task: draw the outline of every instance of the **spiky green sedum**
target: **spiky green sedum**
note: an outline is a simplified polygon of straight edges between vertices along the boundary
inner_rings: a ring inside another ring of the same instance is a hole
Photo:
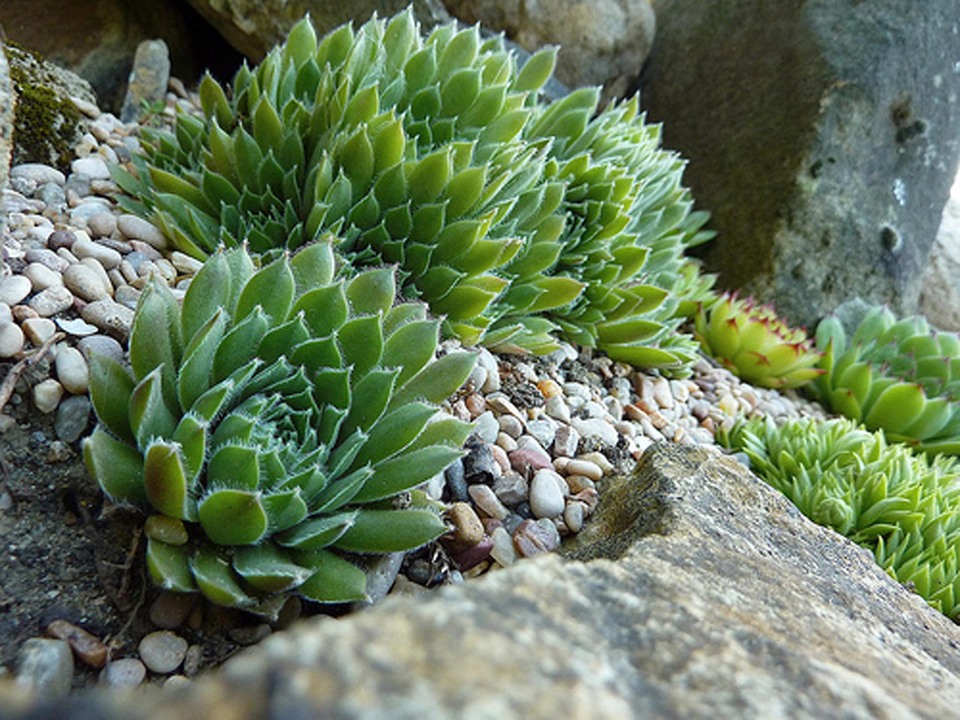
[[[437,512],[429,507],[401,507],[401,496],[457,459],[469,426],[438,411],[438,404],[462,384],[475,363],[472,353],[454,352],[435,359],[439,327],[420,303],[395,304],[395,274],[390,268],[370,269],[344,281],[335,281],[334,255],[329,242],[310,245],[289,259],[285,253],[259,270],[244,247],[213,254],[194,278],[181,305],[161,282],[147,285],[140,300],[129,340],[130,369],[100,355],[91,360],[91,396],[100,424],[82,448],[89,471],[113,500],[138,504],[154,515],[147,523],[147,564],[154,582],[178,593],[199,591],[215,603],[271,614],[291,591],[318,602],[343,602],[365,596],[365,573],[347,556],[404,550],[424,544],[446,530]]]
[[[953,619],[960,615],[960,468],[954,458],[942,455],[931,459],[900,443],[887,443],[882,431],[870,432],[851,420],[840,418],[824,422],[811,419],[795,420],[778,427],[770,420],[756,419],[736,426],[732,432],[719,438],[727,446],[746,452],[757,475],[787,496],[803,514],[822,525],[829,526],[872,551],[879,565],[898,581],[909,585],[931,605]]]
[[[802,329],[790,327],[776,313],[771,305],[757,304],[752,298],[740,299],[735,294],[725,293],[712,302],[701,304],[695,317],[695,336],[705,352],[744,380],[763,387],[783,389],[802,387],[825,371],[814,367],[820,359],[821,353],[812,348],[812,341]]]
[[[548,107],[537,96],[553,70],[555,51],[536,52],[520,69],[500,38],[482,40],[477,28],[440,27],[424,40],[410,10],[387,20],[373,19],[357,30],[345,25],[318,41],[308,19],[295,26],[287,40],[254,69],[241,68],[227,92],[208,76],[199,86],[204,118],[179,115],[175,132],[144,131],[145,156],[134,159],[134,173],[117,172],[118,182],[139,200],[126,202],[128,209],[152,216],[179,249],[200,258],[222,243],[232,246],[245,239],[256,253],[304,244],[326,230],[343,237],[338,249],[355,265],[399,263],[406,293],[426,300],[434,313],[445,316],[445,331],[469,343],[542,352],[553,349],[557,332],[637,365],[683,367],[696,355],[691,337],[677,333],[681,304],[705,290],[682,250],[709,237],[701,228],[706,214],[692,213],[689,192],[680,185],[683,161],[659,148],[659,127],[645,125],[634,100],[598,112],[598,90],[579,90]]]
[[[933,331],[923,317],[913,316],[898,320],[887,307],[870,308],[850,335],[836,316],[828,316],[817,326],[816,344],[824,353],[820,366],[826,370],[814,386],[820,399],[835,412],[861,422],[870,429],[883,429],[890,440],[910,443],[930,453],[960,453],[960,338],[954,333]]]

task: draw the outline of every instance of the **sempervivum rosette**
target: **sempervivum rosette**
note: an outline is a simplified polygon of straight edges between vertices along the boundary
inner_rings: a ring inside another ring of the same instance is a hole
[[[683,249],[709,236],[699,230],[706,216],[691,212],[689,194],[680,184],[683,162],[659,148],[659,130],[644,124],[634,100],[598,114],[598,92],[580,91],[544,110],[538,94],[553,70],[555,51],[536,52],[520,69],[500,38],[482,39],[477,28],[440,27],[423,39],[410,10],[388,20],[372,19],[355,31],[346,25],[318,40],[307,19],[294,27],[287,41],[255,68],[239,70],[228,93],[208,76],[199,86],[204,118],[179,115],[175,132],[145,132],[144,156],[134,157],[132,173],[116,172],[118,183],[137,200],[124,200],[130,211],[151,215],[179,249],[200,258],[222,243],[230,246],[246,240],[257,253],[304,244],[327,230],[343,238],[337,249],[354,266],[397,263],[405,295],[423,298],[443,320],[446,334],[499,349],[545,352],[555,347],[557,333],[640,365],[681,368],[693,361],[692,339],[676,332],[678,305],[703,290],[681,258]]]
[[[871,429],[883,429],[889,439],[910,443],[932,453],[960,454],[960,338],[954,333],[933,331],[923,317],[915,316],[899,319],[888,308],[876,306],[869,309],[849,335],[836,315],[821,320],[816,332],[816,344],[824,353],[821,365],[826,372],[815,385],[819,398],[834,411],[861,422]]]
[[[91,361],[91,394],[100,424],[83,445],[88,470],[111,499],[143,506],[149,513],[147,563],[154,582],[178,593],[199,591],[215,603],[271,614],[291,591],[318,602],[341,602],[364,597],[365,573],[348,555],[399,551],[422,545],[445,532],[438,511],[407,493],[457,459],[469,426],[439,411],[437,405],[460,386],[474,365],[473,354],[456,351],[435,359],[439,322],[428,318],[422,303],[396,304],[393,269],[371,269],[345,281],[334,281],[335,261],[330,244],[321,242],[257,268],[244,247],[213,254],[194,278],[181,304],[162,283],[148,285],[139,302],[130,338],[130,369],[99,355]]]
[[[744,300],[725,292],[712,303],[702,304],[695,317],[696,336],[705,352],[741,378],[762,387],[785,389],[803,386],[825,372],[816,367],[822,354],[813,348],[811,340],[802,329],[790,327],[778,316],[772,306],[756,304],[751,298]]]
[[[824,422],[811,419],[790,421],[779,427],[770,419],[749,421],[736,426],[732,432],[719,438],[725,445],[746,452],[755,473],[788,497],[807,516],[821,525],[829,526],[872,551],[879,565],[898,581],[908,585],[934,607],[955,620],[960,612],[960,468],[955,459],[944,455],[930,459],[901,443],[888,443],[882,432],[869,432],[849,419],[839,418]]]

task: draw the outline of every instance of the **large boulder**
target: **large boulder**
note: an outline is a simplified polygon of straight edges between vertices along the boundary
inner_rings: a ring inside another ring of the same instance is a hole
[[[701,206],[712,211],[718,238],[705,249],[708,267],[719,271],[723,286],[745,289],[775,303],[794,322],[811,324],[845,299],[858,295],[871,302],[885,302],[902,312],[915,312],[927,261],[960,156],[960,85],[956,49],[960,0],[918,3],[907,0],[731,0],[721,3],[698,0],[657,0],[658,38],[642,79],[642,102],[651,119],[664,122],[664,142],[690,159],[685,179]]]
[[[348,22],[363,23],[375,12],[381,17],[389,16],[411,5],[421,23],[428,28],[450,19],[439,0],[354,0],[348,3],[323,0],[189,0],[190,4],[235,48],[253,61],[258,61],[274,46],[284,40],[294,24],[309,12],[314,25],[321,34]]]
[[[446,8],[463,22],[480,22],[488,29],[502,31],[522,48],[531,52],[544,45],[560,46],[556,71],[557,78],[567,86],[604,85],[606,97],[623,96],[634,82],[652,46],[655,30],[655,15],[649,0],[455,0],[445,0]]]
[[[102,692],[75,697],[57,707],[13,702],[9,686],[0,686],[0,698],[11,717],[118,718],[179,717],[557,717],[580,718],[793,717],[798,718],[949,717],[960,704],[960,629],[888,577],[864,550],[802,517],[788,501],[716,449],[661,445],[647,452],[636,475],[605,488],[598,516],[562,558],[555,555],[523,562],[475,582],[419,598],[390,598],[379,606],[343,619],[314,619],[277,634],[184,691],[138,691],[137,696]]]

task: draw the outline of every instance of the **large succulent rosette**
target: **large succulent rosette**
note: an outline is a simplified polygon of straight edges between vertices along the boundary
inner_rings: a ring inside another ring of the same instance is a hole
[[[826,371],[814,385],[818,398],[834,411],[861,422],[870,429],[883,429],[889,439],[909,443],[931,453],[960,454],[960,338],[954,333],[932,330],[924,318],[916,315],[899,320],[888,308],[876,306],[869,309],[850,333],[836,316],[830,316],[821,321],[816,332],[816,344],[824,353],[820,366]]]
[[[214,603],[272,614],[291,591],[317,602],[342,602],[365,597],[365,573],[356,561],[360,555],[404,550],[428,543],[446,530],[438,512],[417,493],[408,493],[459,457],[469,426],[439,411],[437,405],[461,385],[474,365],[473,353],[451,352],[436,359],[439,325],[419,302],[395,304],[395,274],[391,268],[372,269],[336,282],[332,245],[321,242],[306,247],[291,258],[284,254],[258,270],[245,248],[214,252],[194,278],[180,304],[161,282],[146,286],[136,312],[129,345],[130,368],[100,355],[91,360],[91,396],[100,424],[82,446],[87,467],[109,497],[147,509],[147,566],[158,585],[177,592],[201,592]]]
[[[222,243],[231,246],[245,240],[257,254],[300,245],[329,230],[343,238],[337,250],[356,266],[398,263],[405,295],[423,298],[443,321],[447,335],[505,350],[550,351],[559,334],[639,365],[684,368],[696,354],[692,338],[677,331],[680,313],[709,288],[683,250],[711,237],[701,229],[707,215],[692,212],[689,192],[679,184],[684,162],[659,147],[659,127],[644,124],[635,99],[600,111],[597,89],[580,90],[547,107],[538,93],[553,71],[555,50],[536,52],[520,69],[500,38],[483,39],[477,28],[440,27],[423,39],[410,10],[388,20],[372,19],[357,30],[345,25],[319,40],[307,19],[294,27],[287,41],[253,69],[241,68],[227,91],[208,76],[199,86],[204,118],[180,114],[174,132],[144,131],[144,156],[134,157],[132,172],[116,171],[117,182],[137,200],[123,200],[128,210],[153,217],[180,250],[201,258]]]
[[[955,620],[960,614],[960,468],[953,457],[939,456],[931,459],[901,443],[888,443],[882,432],[869,432],[852,420],[840,418],[824,422],[811,419],[790,421],[779,427],[770,419],[745,422],[719,438],[723,444],[746,453],[755,473],[787,496],[809,519],[834,529],[871,551],[877,561],[893,578],[911,587],[934,607]]]

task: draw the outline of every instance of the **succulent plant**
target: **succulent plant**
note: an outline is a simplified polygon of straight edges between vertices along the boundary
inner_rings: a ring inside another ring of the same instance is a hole
[[[812,347],[812,342],[803,329],[789,327],[776,313],[772,305],[758,305],[752,298],[740,299],[735,294],[725,293],[712,302],[701,304],[695,317],[695,335],[705,352],[740,377],[759,386],[782,389],[801,387],[823,373],[823,369],[815,368],[822,354]]]
[[[296,25],[287,40],[254,69],[241,68],[228,93],[208,75],[199,86],[204,118],[181,113],[174,131],[144,131],[144,156],[135,157],[131,171],[117,170],[117,181],[133,198],[122,201],[130,211],[152,216],[178,248],[201,259],[221,243],[231,246],[245,240],[257,254],[311,242],[321,232],[339,235],[338,251],[356,266],[398,263],[405,295],[425,299],[434,313],[445,317],[444,330],[469,344],[480,342],[497,349],[545,352],[555,347],[557,332],[638,365],[683,368],[696,356],[693,339],[678,332],[680,307],[705,291],[683,249],[708,239],[705,214],[692,212],[689,192],[679,184],[684,162],[659,147],[659,127],[645,124],[634,99],[598,112],[599,91],[584,88],[546,107],[537,94],[554,69],[555,50],[540,50],[519,67],[500,38],[482,39],[477,28],[438,27],[424,40],[410,10],[386,20],[374,18],[356,30],[346,25],[318,40],[308,19]]]
[[[245,247],[213,253],[194,278],[180,304],[162,282],[149,283],[140,298],[129,342],[130,369],[101,355],[91,361],[91,397],[100,423],[82,447],[88,470],[112,500],[143,506],[148,511],[146,559],[150,575],[159,586],[178,592],[200,592],[216,603],[271,615],[291,591],[316,602],[343,602],[365,596],[365,574],[349,555],[392,552],[423,545],[446,530],[439,514],[419,495],[407,493],[457,459],[470,426],[438,411],[438,404],[462,384],[476,361],[472,352],[451,352],[435,360],[439,328],[421,303],[395,304],[395,274],[391,268],[374,268],[335,282],[335,257],[330,242],[317,242],[289,257],[284,253],[258,270]]]
[[[829,526],[873,552],[877,561],[893,578],[913,589],[931,605],[952,618],[960,617],[960,466],[954,458],[942,455],[931,459],[901,443],[888,443],[882,431],[869,432],[852,420],[838,418],[824,422],[807,419],[791,421],[778,428],[770,419],[756,419],[736,426],[731,433],[719,436],[724,445],[746,452],[754,471],[768,483],[785,494],[804,514],[819,524]]]
[[[869,429],[883,429],[889,439],[912,444],[930,453],[960,454],[960,339],[956,334],[932,330],[924,318],[915,316],[899,319],[887,308],[877,306],[869,309],[849,336],[836,314],[821,321],[816,332],[816,344],[824,352],[820,365],[826,371],[814,386],[819,398],[835,412],[861,422]]]

